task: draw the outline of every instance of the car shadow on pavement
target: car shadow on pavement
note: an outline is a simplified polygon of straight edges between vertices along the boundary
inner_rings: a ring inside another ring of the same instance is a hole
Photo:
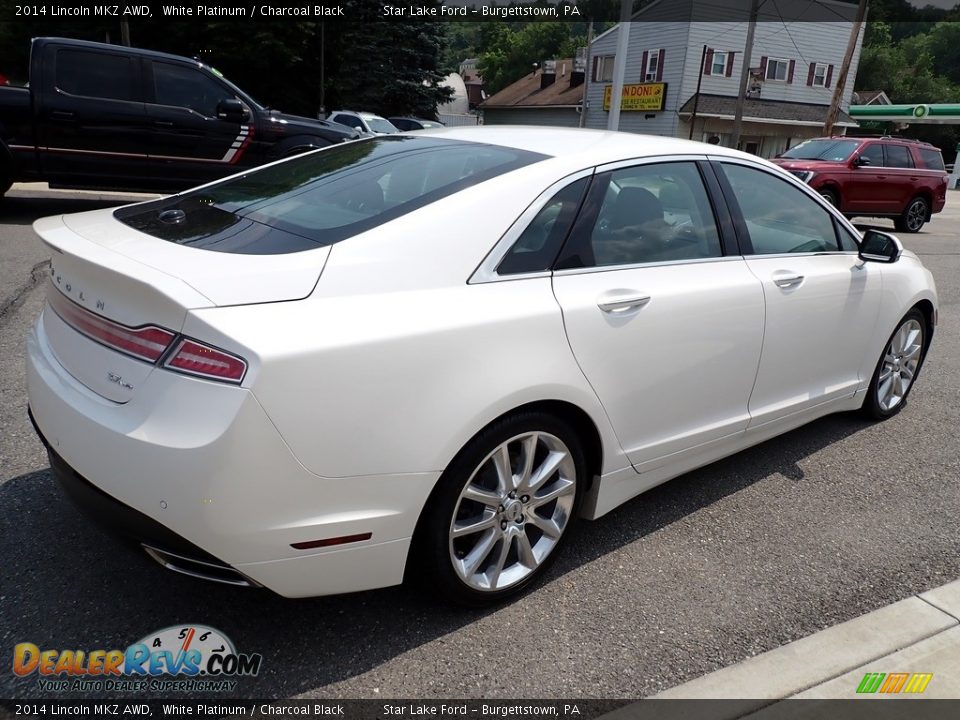
[[[233,640],[239,652],[263,654],[263,667],[258,677],[242,679],[235,692],[221,697],[285,698],[361,675],[395,657],[473,623],[498,610],[472,611],[446,606],[428,593],[401,587],[342,596],[295,600],[285,599],[263,589],[244,589],[200,581],[163,570],[136,548],[102,532],[73,507],[45,469],[15,478],[0,486],[0,631],[6,653],[19,642],[31,642],[43,649],[123,649],[155,630],[184,623],[203,624],[219,629]],[[581,522],[554,568],[532,593],[514,602],[536,602],[536,592],[548,592],[557,578],[777,473],[797,483],[805,480],[800,464],[808,456],[871,425],[852,414],[831,416],[669,482],[629,502],[595,522]],[[0,695],[7,697],[42,697],[35,676],[20,678],[0,673]]]

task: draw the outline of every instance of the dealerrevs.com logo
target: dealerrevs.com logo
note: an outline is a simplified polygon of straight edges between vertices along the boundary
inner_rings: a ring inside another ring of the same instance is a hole
[[[41,649],[35,644],[27,642],[17,644],[14,649],[13,671],[17,676],[26,677],[37,673],[40,690],[48,692],[79,691],[153,691],[232,691],[238,684],[237,678],[257,676],[262,662],[261,654],[238,653],[232,641],[220,631],[204,625],[170,626],[147,636],[123,650],[73,650]]]

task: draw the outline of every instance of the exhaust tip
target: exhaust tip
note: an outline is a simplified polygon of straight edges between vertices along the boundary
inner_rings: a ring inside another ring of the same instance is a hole
[[[145,544],[140,545],[149,557],[168,570],[199,579],[236,586],[249,587],[262,587],[259,583],[247,577],[235,569],[225,564],[212,563],[208,561],[191,558]]]

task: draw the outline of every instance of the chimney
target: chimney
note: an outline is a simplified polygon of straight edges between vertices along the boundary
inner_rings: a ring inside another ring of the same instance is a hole
[[[570,79],[569,85],[571,88],[579,86],[583,84],[585,79],[586,61],[585,52],[581,53],[581,50],[585,50],[584,48],[580,48],[577,53],[577,57],[574,59]]]
[[[555,83],[556,77],[556,60],[548,60],[543,62],[543,68],[540,86],[541,90],[546,88]]]

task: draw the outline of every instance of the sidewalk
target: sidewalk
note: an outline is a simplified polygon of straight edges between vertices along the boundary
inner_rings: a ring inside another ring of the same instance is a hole
[[[896,697],[933,699],[960,698],[960,579],[936,589],[914,596],[760,655],[662,692],[652,699],[750,699],[728,705],[730,712],[715,717],[743,718],[765,707],[759,716],[781,717],[774,703],[782,699],[892,699]],[[906,693],[912,673],[933,673],[922,694]],[[873,692],[857,692],[867,673],[883,673],[885,678],[875,678]],[[892,680],[890,690],[899,686],[899,693],[880,692],[887,676],[896,673],[906,674],[902,681]]]

